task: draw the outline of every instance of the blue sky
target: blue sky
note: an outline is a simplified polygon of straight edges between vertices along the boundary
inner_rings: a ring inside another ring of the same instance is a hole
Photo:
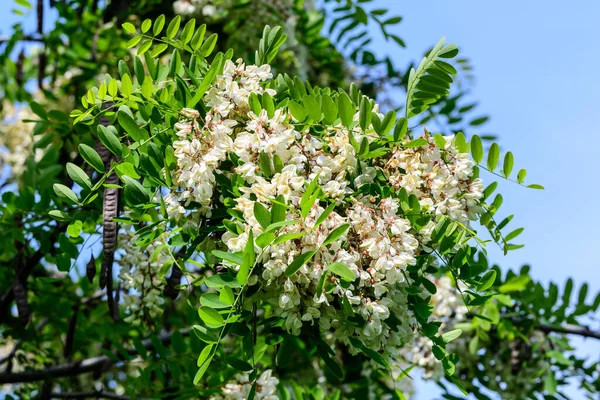
[[[545,185],[545,191],[528,190],[502,181],[499,189],[505,197],[501,212],[515,214],[512,224],[523,226],[527,229],[519,238],[527,247],[504,256],[494,248],[490,248],[491,259],[505,268],[516,268],[526,263],[531,265],[533,278],[547,282],[551,280],[561,284],[570,276],[580,283],[589,281],[591,294],[599,291],[600,265],[595,253],[600,247],[597,228],[600,224],[600,214],[595,208],[600,192],[597,163],[600,146],[600,76],[598,69],[597,41],[600,36],[600,2],[591,0],[570,2],[556,1],[522,1],[508,0],[491,2],[470,0],[451,1],[407,2],[376,0],[375,5],[387,7],[405,18],[393,30],[407,42],[407,50],[394,51],[391,56],[402,66],[410,59],[420,59],[423,51],[445,36],[447,41],[458,45],[462,54],[470,59],[475,68],[476,83],[473,92],[473,98],[480,101],[480,110],[491,115],[491,119],[482,132],[497,133],[502,148],[514,152],[516,166],[527,169],[529,181]],[[581,354],[587,354],[598,359],[600,348],[597,343],[578,341]],[[431,399],[437,391],[432,386],[419,384],[418,400]],[[388,51],[389,47],[380,42],[374,46],[380,51]],[[570,395],[573,400],[583,398],[573,390]]]
[[[505,268],[516,268],[526,263],[531,265],[533,278],[563,284],[567,277],[573,277],[577,283],[589,282],[591,294],[600,291],[600,268],[595,252],[600,246],[596,228],[600,225],[600,213],[595,209],[600,193],[597,160],[600,147],[600,111],[600,82],[598,46],[597,41],[600,36],[600,2],[592,0],[571,2],[552,0],[521,1],[509,0],[491,2],[474,0],[411,2],[375,0],[374,5],[387,7],[405,19],[392,30],[406,41],[408,50],[396,49],[390,55],[400,65],[405,65],[411,59],[419,59],[424,51],[444,36],[450,42],[458,45],[462,54],[470,59],[475,68],[476,83],[473,92],[473,98],[480,101],[480,110],[493,117],[481,133],[492,132],[498,135],[502,149],[514,152],[516,168],[527,168],[529,181],[546,186],[546,191],[536,191],[501,182],[500,189],[504,196],[502,212],[516,214],[512,224],[526,227],[519,240],[527,246],[504,257],[496,248],[490,248],[491,259]],[[6,10],[0,16],[0,34],[4,35],[10,32],[9,26],[17,19]],[[580,343],[580,352],[597,358],[600,352],[597,342]],[[433,386],[419,384],[418,400],[432,399],[437,392]],[[387,52],[392,47],[380,41],[375,44],[376,51]],[[572,392],[572,399],[582,398]]]

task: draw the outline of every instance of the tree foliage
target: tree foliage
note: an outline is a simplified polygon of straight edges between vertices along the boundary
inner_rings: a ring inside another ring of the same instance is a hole
[[[152,0],[103,2],[74,0],[50,2],[59,15],[53,30],[28,33],[18,24],[2,44],[0,90],[4,98],[1,130],[3,175],[0,223],[7,239],[0,243],[1,380],[12,398],[254,398],[271,399],[408,398],[413,394],[412,375],[436,381],[449,399],[470,394],[478,398],[567,398],[563,388],[574,381],[590,399],[599,391],[598,362],[580,357],[569,342],[572,335],[600,339],[600,334],[585,326],[600,304],[600,296],[589,299],[587,283],[572,297],[573,284],[544,286],[531,279],[528,268],[505,273],[487,261],[487,246],[498,245],[506,253],[524,246],[515,241],[524,228],[509,228],[513,215],[501,219],[502,194],[495,194],[498,177],[535,190],[544,187],[527,181],[523,163],[486,136],[474,133],[488,118],[472,115],[477,103],[468,103],[468,60],[458,57],[458,47],[441,40],[418,61],[403,68],[369,49],[373,26],[393,45],[406,46],[391,29],[402,19],[363,1],[325,1],[320,10],[303,1],[278,2],[177,0],[174,5]],[[26,0],[16,1],[15,12],[36,12],[39,22],[48,9],[42,0],[35,8]],[[399,89],[405,94],[401,102],[388,96]],[[424,124],[437,125],[431,134]]]

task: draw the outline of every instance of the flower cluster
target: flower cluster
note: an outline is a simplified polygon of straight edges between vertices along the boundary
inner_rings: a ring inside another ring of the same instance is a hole
[[[272,77],[269,66],[258,67],[252,66],[245,67],[241,60],[236,64],[227,59],[222,73],[206,95],[206,101],[212,108],[201,125],[196,121],[199,116],[198,111],[186,109],[181,114],[189,120],[176,125],[178,140],[173,143],[177,164],[177,171],[174,180],[180,191],[172,193],[165,198],[168,208],[168,215],[180,218],[186,212],[180,202],[188,205],[192,202],[197,203],[201,214],[210,216],[211,205],[215,182],[215,171],[220,163],[226,159],[228,154],[233,148],[233,128],[238,124],[237,115],[244,115],[249,111],[248,98],[251,93],[263,93],[259,83]]]
[[[430,318],[434,321],[442,322],[439,330],[442,334],[453,329],[454,324],[464,321],[468,310],[458,290],[451,279],[445,275],[436,279],[432,277],[430,278],[434,283],[436,287],[436,293],[431,296],[430,305],[434,308]],[[441,377],[443,373],[442,365],[435,357],[432,351],[433,343],[430,338],[422,337],[416,337],[411,347],[404,349],[406,358],[415,365],[422,367],[424,371],[423,376],[426,379],[435,379]],[[461,341],[462,347],[467,348],[468,344]]]
[[[253,385],[253,382],[249,380],[249,375],[247,373],[236,375],[234,380],[228,382],[225,386],[221,388],[221,393],[210,397],[210,400],[240,400],[248,398]],[[264,400],[277,400],[280,398],[277,393],[277,385],[279,384],[279,380],[273,376],[271,370],[265,370],[256,380],[256,384],[255,399]]]
[[[124,251],[118,262],[122,268],[119,273],[119,277],[123,283],[123,287],[128,293],[123,296],[123,304],[128,314],[125,321],[134,325],[139,325],[144,321],[148,321],[162,315],[165,300],[162,295],[165,284],[163,267],[169,264],[172,258],[160,250],[166,246],[162,238],[156,239],[145,248],[135,244],[137,237],[131,231],[125,230],[118,237],[120,248]]]
[[[5,109],[5,116],[4,120],[0,120],[0,173],[3,165],[8,165],[13,179],[18,179],[25,170],[27,161],[33,154],[36,161],[40,160],[44,154],[43,149],[33,149],[37,138],[32,135],[34,125],[22,121],[27,120],[34,120],[38,117],[31,112],[29,108],[21,108],[17,110],[10,104],[6,103],[3,107]]]
[[[295,130],[298,125],[286,107],[254,113],[248,103],[250,92],[276,94],[274,90],[261,88],[261,83],[271,78],[268,66],[245,66],[240,62],[236,65],[228,61],[220,77],[204,98],[210,108],[202,122],[198,111],[185,109],[180,112],[184,119],[176,125],[178,140],[174,144],[178,168],[174,173],[176,185],[166,198],[169,217],[198,220],[185,212],[195,204],[202,215],[210,216],[212,208],[224,199],[215,180],[217,175],[242,177],[244,183],[239,188],[240,195],[230,201],[243,218],[234,222],[238,230],[228,230],[221,239],[230,252],[243,252],[251,235],[254,239],[266,232],[265,222],[256,214],[257,207],[289,223],[278,230],[278,236],[288,239],[273,241],[262,248],[254,244],[260,267],[251,274],[249,285],[260,284],[261,290],[249,301],[263,301],[271,304],[275,315],[285,319],[284,328],[296,335],[313,326],[329,339],[350,345],[349,338],[358,339],[370,348],[380,350],[390,359],[399,355],[399,349],[411,341],[417,324],[415,317],[409,309],[406,288],[412,284],[408,277],[407,268],[416,264],[419,256],[428,258],[430,235],[439,217],[444,216],[468,226],[481,210],[482,185],[479,179],[472,179],[472,163],[466,154],[458,152],[451,136],[445,138],[445,145],[442,149],[426,133],[424,146],[415,147],[394,146],[388,153],[372,161],[361,159],[351,140],[373,142],[378,138],[371,126],[364,130],[356,127],[350,132],[344,125],[327,126],[321,134]],[[425,227],[416,227],[403,214],[400,197],[364,194],[360,188],[377,182],[389,186],[396,194],[402,187],[410,195],[417,196],[423,212],[432,217]],[[443,294],[436,294],[432,301],[439,303],[436,317],[445,317],[456,305]],[[287,271],[300,258],[306,259],[291,275]],[[222,170],[221,165],[225,160],[233,160],[233,167]],[[349,316],[356,316],[357,324],[342,323]],[[329,267],[333,265],[341,266],[344,272]],[[442,279],[438,284],[448,286]]]

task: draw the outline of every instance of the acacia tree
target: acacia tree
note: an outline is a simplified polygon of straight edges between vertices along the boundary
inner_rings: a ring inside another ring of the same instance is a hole
[[[600,305],[599,295],[589,302],[585,283],[571,305],[573,284],[544,286],[531,280],[528,268],[503,274],[486,259],[486,246],[497,244],[508,252],[522,247],[512,242],[523,230],[506,228],[513,216],[500,220],[501,195],[494,196],[496,176],[525,186],[525,169],[514,171],[512,152],[501,154],[499,145],[467,131],[484,123],[487,117],[470,117],[475,104],[466,103],[465,59],[457,59],[458,47],[438,42],[419,63],[401,68],[369,51],[369,27],[376,26],[391,43],[405,44],[388,30],[401,19],[359,2],[326,2],[319,11],[309,2],[175,1],[116,1],[111,4],[77,0],[50,2],[60,16],[48,34],[39,22],[36,33],[25,33],[18,23],[4,44],[2,84],[5,116],[2,124],[4,176],[0,221],[7,238],[0,243],[2,347],[0,382],[12,398],[250,398],[275,399],[404,398],[412,396],[411,375],[418,374],[439,384],[450,399],[461,393],[479,398],[567,398],[562,387],[575,381],[591,399],[599,392],[598,363],[578,357],[568,341],[574,335],[599,339],[600,334],[583,325]],[[37,2],[38,22],[43,20],[44,1]],[[429,133],[423,124],[432,122],[441,133]],[[401,100],[390,97],[399,87],[406,94]],[[27,1],[19,0],[20,11],[31,7]]]

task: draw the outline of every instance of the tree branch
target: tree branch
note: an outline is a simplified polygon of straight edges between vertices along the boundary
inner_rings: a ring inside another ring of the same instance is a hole
[[[123,395],[118,395],[113,393],[102,391],[90,391],[88,392],[75,392],[55,393],[51,393],[50,396],[51,399],[55,398],[60,399],[88,399],[86,398],[98,399],[105,398],[103,399],[129,400],[131,397]]]
[[[7,384],[31,382],[35,382],[50,379],[75,376],[90,372],[96,372],[101,373],[109,366],[116,362],[107,356],[100,356],[81,360],[53,366],[39,370],[28,370],[20,372],[5,374],[0,374],[0,384]],[[165,345],[169,343],[174,332],[164,332],[156,337]],[[150,339],[147,339],[142,342],[145,349],[150,349],[154,347]],[[128,348],[126,352],[130,355],[136,355],[137,351],[133,348]],[[186,329],[179,331],[183,336],[189,336],[190,330]],[[121,360],[123,360],[123,356],[116,351],[112,353]]]
[[[588,328],[588,327],[573,325],[555,326],[543,324],[539,324],[536,328],[545,333],[561,333],[580,336],[588,338],[592,338],[600,340],[600,331],[595,331]]]

